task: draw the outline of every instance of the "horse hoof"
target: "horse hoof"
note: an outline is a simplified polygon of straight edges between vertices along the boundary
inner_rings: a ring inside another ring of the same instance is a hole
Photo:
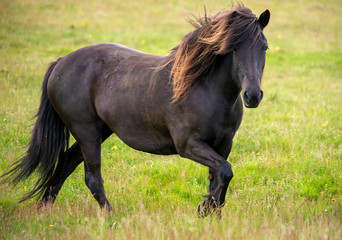
[[[222,206],[217,206],[217,205],[214,199],[212,198],[212,199],[208,200],[210,199],[205,200],[201,203],[198,206],[197,211],[198,217],[203,218],[207,217],[209,215],[214,215],[218,217],[218,219],[221,219],[221,208],[222,208],[224,204],[220,205]],[[211,200],[213,201],[210,201]]]
[[[207,217],[210,213],[210,210],[208,204],[207,204],[205,202],[198,204],[197,212],[198,216],[198,217],[203,218]]]
[[[103,207],[102,205],[101,208],[101,209],[105,209],[107,212],[111,213],[113,210],[109,202],[108,201],[107,199],[106,202]]]

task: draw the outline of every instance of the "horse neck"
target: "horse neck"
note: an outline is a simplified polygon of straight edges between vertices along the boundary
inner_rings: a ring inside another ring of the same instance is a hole
[[[229,102],[235,102],[241,91],[241,87],[239,82],[235,75],[233,77],[232,70],[232,64],[233,66],[232,57],[232,53],[228,53],[227,55],[219,57],[217,61],[215,69],[212,73],[210,77],[211,78],[210,80],[214,82],[213,86],[216,88],[216,92],[221,95]]]

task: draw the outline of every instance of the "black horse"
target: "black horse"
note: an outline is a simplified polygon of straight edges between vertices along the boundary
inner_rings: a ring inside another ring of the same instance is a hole
[[[265,55],[268,45],[262,29],[269,23],[270,13],[267,9],[258,19],[249,9],[239,5],[229,10],[220,12],[214,16],[197,19],[193,23],[196,29],[185,36],[179,45],[174,48],[168,56],[153,56],[116,44],[103,43],[82,48],[52,63],[47,70],[42,87],[42,95],[36,121],[26,155],[16,162],[13,167],[6,175],[11,175],[12,182],[16,183],[29,176],[37,169],[40,176],[33,190],[26,195],[22,200],[38,196],[43,204],[53,203],[64,182],[80,163],[84,160],[85,178],[86,184],[101,207],[111,210],[111,206],[106,198],[101,173],[101,145],[113,132],[129,146],[141,151],[157,154],[177,154],[209,167],[209,196],[198,208],[199,215],[204,216],[224,205],[227,188],[233,176],[231,164],[226,160],[231,150],[233,138],[240,124],[243,114],[242,94],[245,106],[249,108],[256,108],[264,96],[260,87],[265,61]],[[70,133],[75,137],[76,143],[68,147]]]

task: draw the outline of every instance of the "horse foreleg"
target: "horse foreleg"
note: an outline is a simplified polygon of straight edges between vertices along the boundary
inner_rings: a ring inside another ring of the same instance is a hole
[[[220,193],[216,192],[218,188],[219,184],[219,176],[215,170],[210,168],[209,169],[209,181],[210,179],[209,188],[209,192],[208,199],[198,206],[198,210],[199,214],[201,212],[200,216],[204,216],[210,212],[210,209],[215,209],[217,212],[219,216],[221,212],[220,213],[221,208],[225,203],[226,192],[230,181],[232,179],[227,179],[227,184],[223,185],[222,189]],[[228,135],[227,135],[221,146],[214,150],[225,159],[227,159],[230,153],[232,146],[232,138]],[[219,201],[216,202],[215,197],[212,197],[218,194],[219,194],[219,198],[218,196]],[[216,208],[210,207],[211,206],[216,206]],[[231,171],[231,168],[227,171]],[[232,171],[231,174],[233,176]]]
[[[220,217],[221,213],[221,208],[224,206],[225,202],[226,193],[230,182],[233,177],[233,171],[232,173],[230,162],[225,162],[228,164],[224,164],[217,170],[210,170],[209,179],[210,179],[209,190],[209,194],[207,198],[203,202],[199,204],[197,209],[199,217],[205,217],[210,214],[215,213]]]
[[[204,217],[211,213],[216,211],[220,209],[224,204],[225,197],[226,193],[229,183],[233,177],[233,174],[230,163],[228,162],[208,145],[202,141],[193,139],[189,139],[182,149],[179,149],[179,154],[183,157],[188,158],[206,166],[209,167],[211,176],[212,178],[210,182],[210,191],[207,199],[203,203],[199,204],[198,208],[198,212],[199,216]]]

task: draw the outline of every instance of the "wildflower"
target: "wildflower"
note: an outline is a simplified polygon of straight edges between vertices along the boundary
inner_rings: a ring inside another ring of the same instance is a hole
[[[258,152],[255,154],[258,156],[261,154]]]
[[[140,42],[143,46],[146,42],[143,38]]]
[[[278,46],[275,47],[275,52],[279,52],[280,51],[280,47]]]
[[[88,38],[92,38],[93,37],[91,33],[90,35],[89,33]]]
[[[117,149],[117,146],[113,146],[112,149],[115,150]]]
[[[336,201],[336,199],[334,198],[332,198],[332,201]]]
[[[281,35],[277,35],[277,39],[282,39],[282,36]]]
[[[323,126],[326,126],[328,123],[328,121],[325,121],[323,124]]]
[[[267,208],[270,208],[272,206],[268,205]]]
[[[50,224],[49,227],[53,228],[55,226],[52,224]]]
[[[8,120],[5,118],[4,117],[3,122],[6,122]]]

